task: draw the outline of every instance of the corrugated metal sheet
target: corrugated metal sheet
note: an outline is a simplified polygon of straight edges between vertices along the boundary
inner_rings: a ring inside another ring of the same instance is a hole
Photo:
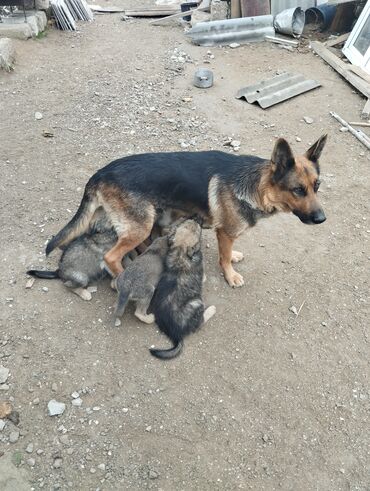
[[[242,44],[253,42],[263,41],[266,35],[274,36],[275,32],[273,25],[273,16],[269,15],[260,16],[245,18],[228,19],[209,22],[198,23],[185,34],[190,37],[195,44],[200,45],[207,46],[226,45],[235,42]]]
[[[264,109],[281,102],[318,87],[322,84],[312,79],[310,80],[305,79],[303,75],[299,74],[293,74],[288,72],[246,87],[239,90],[236,96],[238,98],[245,98],[250,103],[256,102]]]
[[[305,10],[311,7],[314,7],[316,4],[315,0],[271,0],[271,15],[275,15],[283,10],[295,7],[300,7],[304,10]]]

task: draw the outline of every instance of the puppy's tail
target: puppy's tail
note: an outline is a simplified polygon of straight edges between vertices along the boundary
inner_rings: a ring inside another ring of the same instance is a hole
[[[28,270],[27,273],[28,275],[40,278],[47,279],[55,279],[59,278],[59,270],[52,271],[46,270]]]
[[[81,203],[77,212],[68,224],[53,237],[48,243],[46,247],[46,255],[49,255],[55,248],[67,245],[68,244],[77,237],[84,233],[88,228],[95,211],[99,207],[95,196],[91,196],[91,192],[86,189]]]
[[[183,341],[179,339],[178,343],[177,341],[173,347],[174,348],[166,349],[150,349],[150,353],[155,357],[160,359],[165,360],[171,359],[176,357],[181,353],[183,346]]]

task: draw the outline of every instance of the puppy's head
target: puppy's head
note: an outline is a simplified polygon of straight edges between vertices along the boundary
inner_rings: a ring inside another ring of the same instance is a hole
[[[201,244],[200,246],[201,233],[202,229],[199,223],[192,219],[184,219],[186,220],[181,220],[175,224],[174,224],[168,237],[168,242],[171,249],[178,249],[182,254],[186,254],[188,257],[192,258],[196,252],[200,250]]]

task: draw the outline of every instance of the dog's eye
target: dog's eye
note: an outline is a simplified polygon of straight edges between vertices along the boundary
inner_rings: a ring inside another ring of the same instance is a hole
[[[318,190],[320,186],[321,182],[318,180],[317,180],[314,185],[314,192],[316,193]]]
[[[306,189],[302,186],[297,187],[292,189],[293,194],[300,197],[306,196]]]

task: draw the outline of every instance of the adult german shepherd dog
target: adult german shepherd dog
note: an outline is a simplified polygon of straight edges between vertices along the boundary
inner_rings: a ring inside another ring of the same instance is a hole
[[[278,138],[270,160],[248,155],[238,156],[218,151],[154,153],[129,156],[114,161],[94,174],[87,183],[82,201],[77,212],[70,222],[47,244],[46,251],[47,255],[57,247],[64,246],[86,231],[97,210],[103,207],[118,235],[117,243],[104,257],[107,266],[114,277],[122,271],[122,257],[143,242],[150,234],[157,216],[167,210],[179,210],[186,216],[199,215],[207,226],[212,226],[217,234],[219,250],[219,262],[229,286],[243,286],[243,277],[233,269],[232,262],[239,262],[243,257],[242,253],[232,250],[233,242],[246,229],[255,225],[260,218],[269,217],[279,211],[292,212],[305,224],[321,224],[326,218],[316,196],[319,186],[319,158],[327,139],[325,134],[308,149],[303,156],[294,157],[288,142]]]

